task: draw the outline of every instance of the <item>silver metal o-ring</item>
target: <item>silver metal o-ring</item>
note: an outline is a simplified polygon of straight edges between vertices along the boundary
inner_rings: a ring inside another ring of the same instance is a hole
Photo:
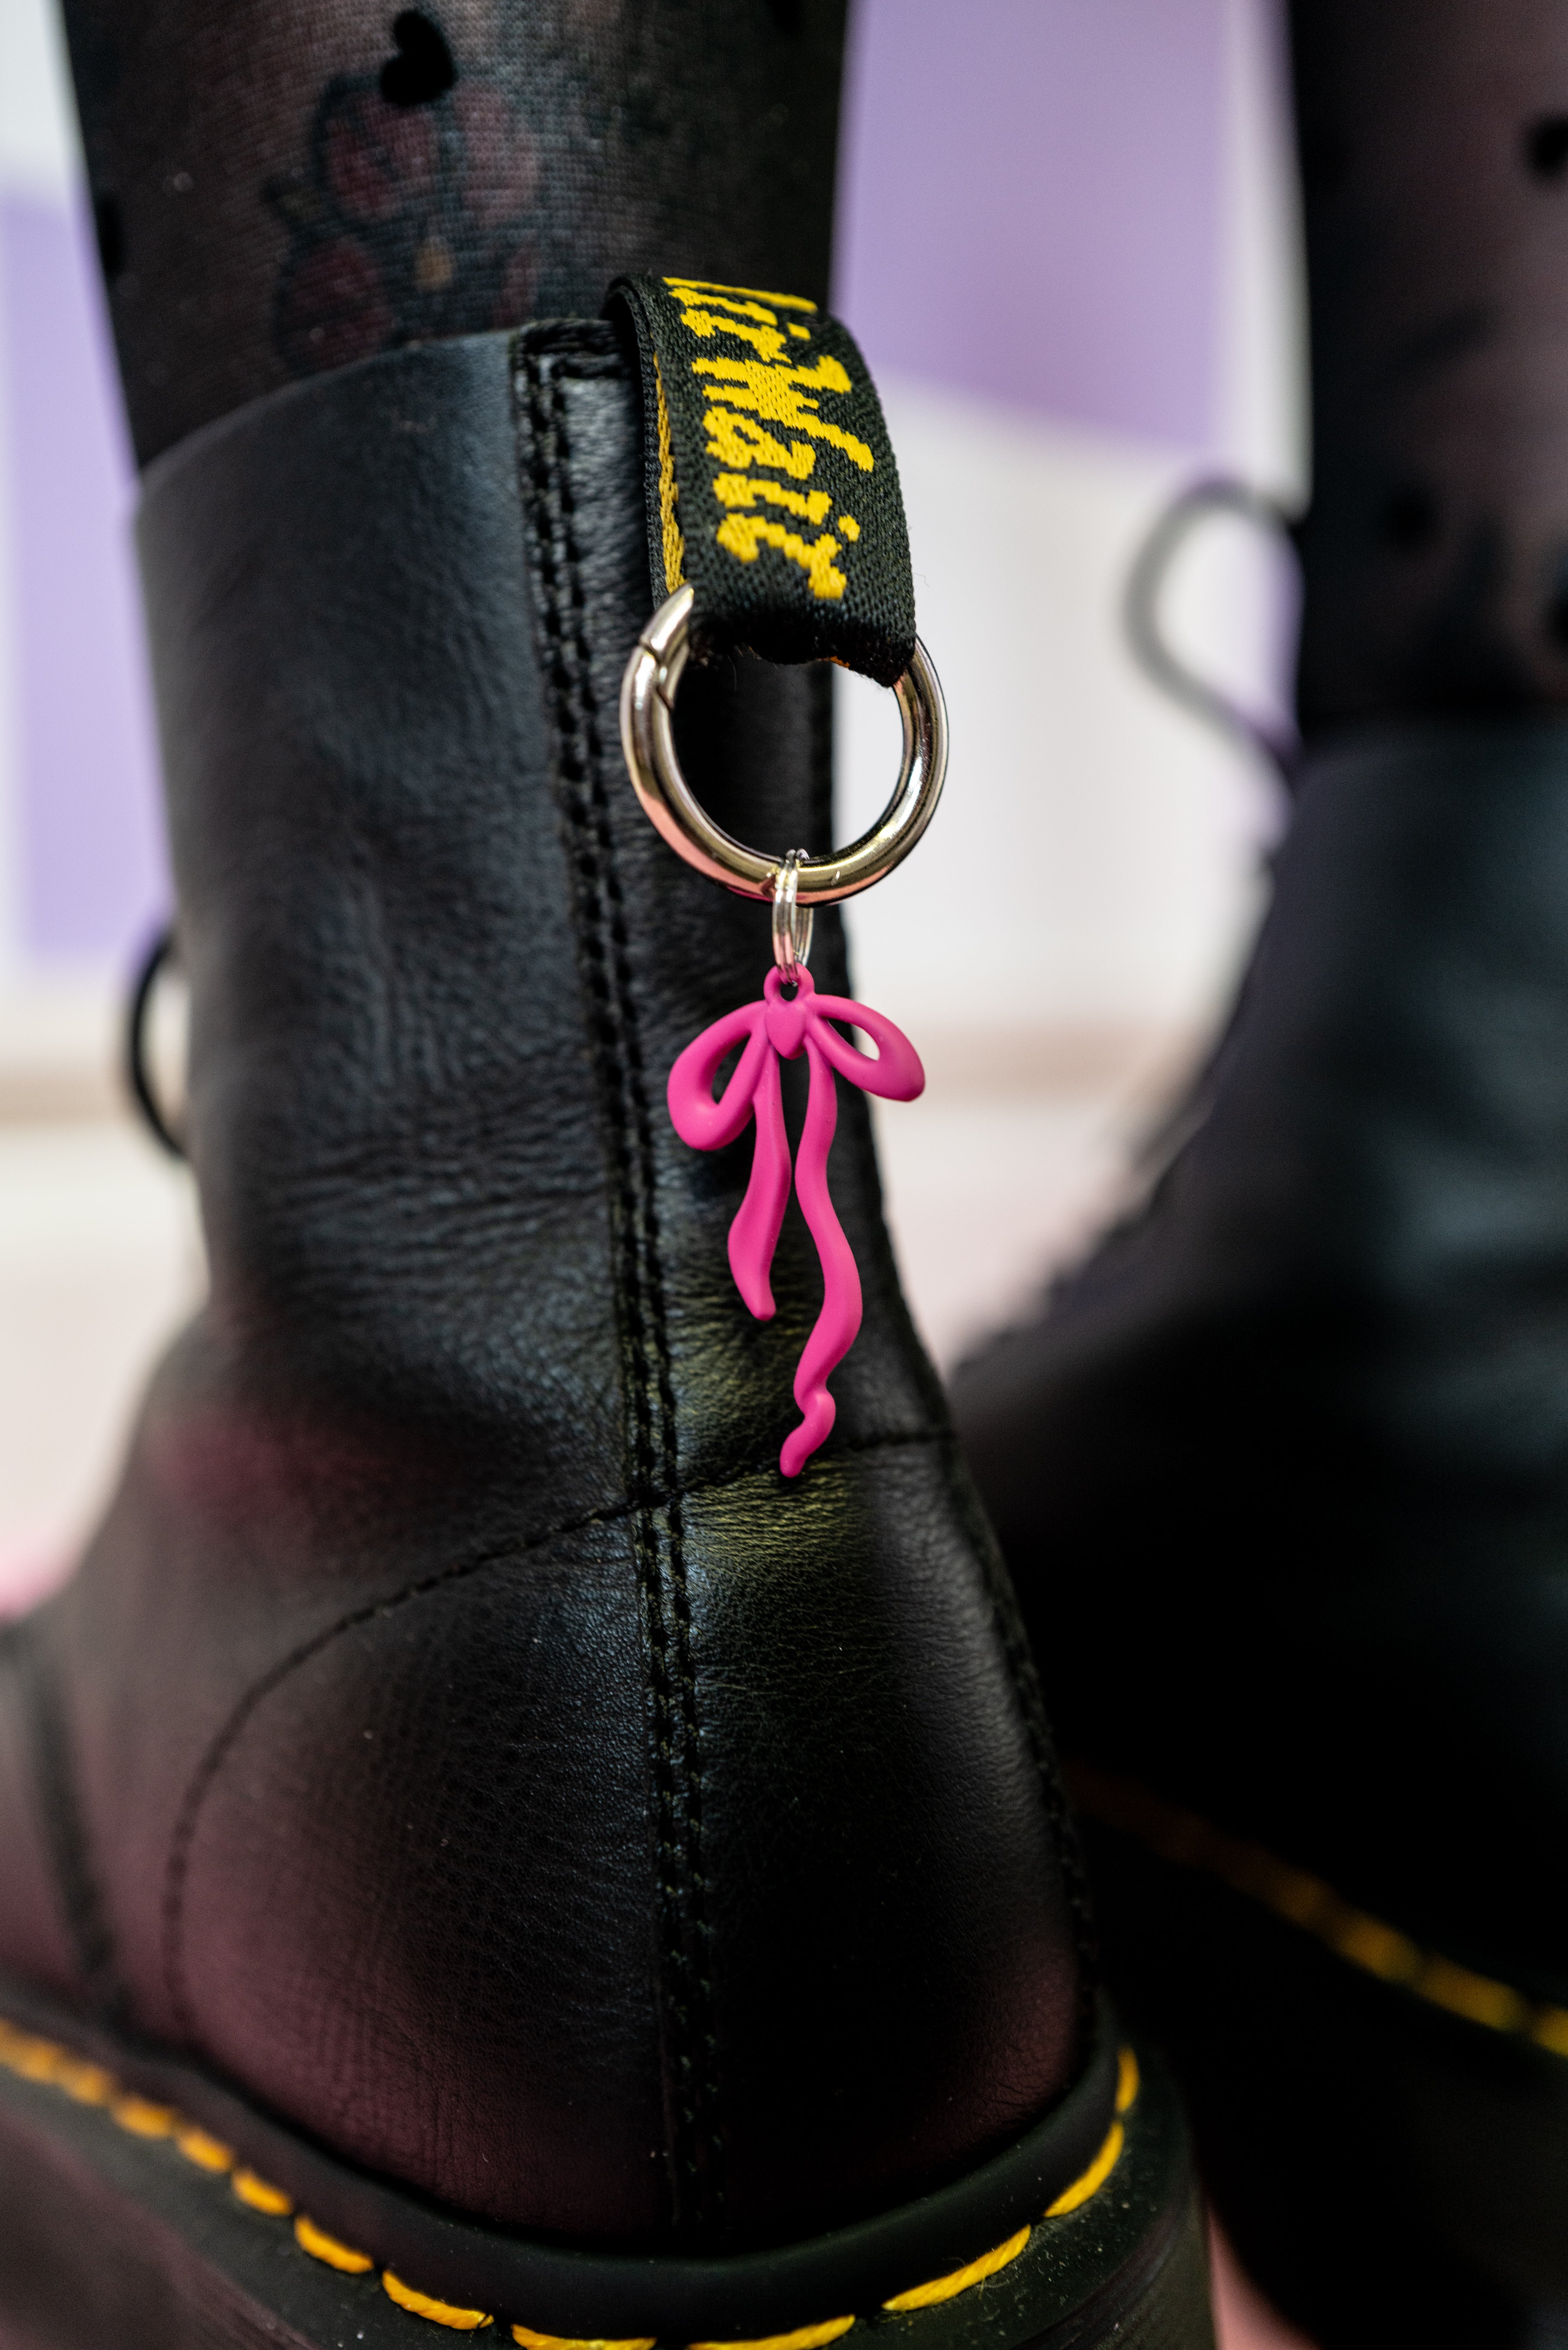
[[[673,738],[673,705],[688,655],[692,589],[685,585],[665,602],[645,629],[624,672],[620,702],[621,740],[632,785],[647,815],[671,847],[693,868],[737,894],[772,901],[785,861],[782,853],[766,854],[739,843],[712,820],[693,795],[680,767]],[[946,708],[934,668],[918,639],[909,666],[894,686],[903,726],[903,754],[894,793],[876,824],[850,847],[824,858],[802,857],[795,868],[795,899],[801,908],[841,900],[874,885],[894,868],[919,840],[935,810],[945,775],[948,743]]]

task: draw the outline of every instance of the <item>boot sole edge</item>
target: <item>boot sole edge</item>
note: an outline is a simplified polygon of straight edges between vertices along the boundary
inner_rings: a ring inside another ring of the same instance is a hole
[[[119,2082],[67,2046],[14,2031],[0,2042],[0,2199],[8,2224],[0,2261],[0,2324],[8,2350],[85,2350],[110,2323],[123,2350],[168,2350],[296,2339],[312,2350],[407,2341],[410,2315],[462,2331],[512,2327],[521,2346],[620,2340],[626,2350],[660,2344],[691,2350],[694,2326],[670,2325],[669,2262],[604,2262],[582,2253],[579,2291],[590,2290],[595,2270],[623,2294],[628,2266],[640,2273],[645,2327],[543,2332],[540,2310],[515,2283],[501,2295],[453,2282],[338,2236],[195,2123]],[[722,2262],[705,2263],[704,2339],[729,2342],[741,2334],[772,2350],[815,2350],[849,2334],[884,2336],[883,2350],[969,2350],[981,2340],[995,2350],[1088,2350],[1112,2339],[1147,2350],[1210,2350],[1200,2217],[1179,2114],[1168,2084],[1155,2065],[1109,2133],[1096,2160],[1057,2205],[979,2260],[898,2297],[808,2300],[803,2273],[774,2327],[756,2326],[723,2292]],[[846,2314],[809,2322],[826,2304]]]

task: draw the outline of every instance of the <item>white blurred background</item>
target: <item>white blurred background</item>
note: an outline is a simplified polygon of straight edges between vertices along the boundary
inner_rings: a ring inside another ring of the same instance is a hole
[[[927,1097],[882,1119],[890,1206],[919,1318],[946,1362],[1083,1242],[1115,1195],[1130,1143],[1213,1022],[1256,914],[1258,855],[1278,819],[1275,787],[1252,761],[1171,708],[1136,673],[1119,637],[1120,592],[1137,544],[1173,493],[1205,473],[1233,471],[1293,502],[1303,493],[1300,286],[1279,24],[1266,0],[858,0],[846,118],[837,306],[861,337],[882,387],[909,507],[921,629],[947,686],[954,745],[947,799],[921,854],[853,910],[858,990],[912,1033],[931,1070]],[[129,1118],[119,1087],[118,1032],[128,972],[167,907],[151,733],[128,544],[134,494],[84,213],[73,113],[47,0],[0,0],[0,1586],[19,1596],[66,1562],[109,1480],[141,1365],[201,1286],[199,1232],[188,1181]],[[1199,663],[1262,710],[1281,706],[1291,615],[1279,554],[1219,525],[1172,583],[1172,631]],[[850,837],[886,796],[898,736],[890,696],[843,681],[841,837]]]

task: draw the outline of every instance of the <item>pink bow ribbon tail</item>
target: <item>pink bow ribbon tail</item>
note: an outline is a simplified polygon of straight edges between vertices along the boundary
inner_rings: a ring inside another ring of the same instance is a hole
[[[890,1020],[851,999],[818,996],[810,1004],[804,1025],[804,1046],[811,1071],[808,1107],[794,1168],[795,1192],[816,1248],[824,1279],[823,1305],[797,1366],[793,1392],[803,1420],[784,1441],[779,1462],[784,1476],[795,1477],[831,1432],[837,1408],[826,1382],[854,1343],[863,1317],[863,1295],[856,1260],[831,1200],[827,1178],[828,1159],[836,1127],[836,1070],[861,1089],[888,1098],[909,1101],[924,1090],[924,1072],[915,1049]],[[865,1054],[830,1024],[835,1018],[862,1029],[878,1047],[877,1058]]]
[[[776,1054],[766,1033],[764,1003],[758,1002],[739,1008],[704,1030],[677,1058],[667,1084],[669,1111],[677,1133],[691,1147],[711,1151],[734,1142],[753,1115],[757,1130],[747,1191],[729,1230],[727,1254],[736,1286],[749,1311],[760,1321],[773,1318],[776,1309],[771,1288],[771,1268],[791,1187],[790,1159],[783,1114]],[[743,1035],[749,1041],[721,1097],[715,1101],[712,1089],[717,1068]]]
[[[924,1072],[913,1046],[890,1020],[851,999],[816,995],[808,972],[799,972],[794,999],[783,998],[779,972],[768,973],[763,1001],[743,1006],[711,1025],[678,1056],[668,1083],[669,1108],[676,1131],[693,1148],[714,1150],[734,1141],[753,1117],[756,1130],[752,1170],[744,1199],[731,1225],[727,1252],[737,1289],[755,1318],[771,1319],[775,1310],[769,1277],[792,1180],[777,1060],[806,1055],[810,1075],[807,1109],[794,1174],[796,1191],[818,1254],[824,1279],[823,1304],[797,1365],[793,1391],[803,1419],[782,1446],[780,1469],[794,1478],[832,1430],[837,1408],[826,1382],[853,1343],[862,1322],[863,1302],[857,1266],[828,1193],[827,1163],[836,1125],[836,1072],[867,1092],[892,1099],[911,1100],[924,1089]],[[743,1036],[747,1040],[736,1067],[717,1101],[711,1089],[720,1065]],[[836,1020],[861,1029],[877,1045],[877,1056],[865,1054],[831,1024]]]

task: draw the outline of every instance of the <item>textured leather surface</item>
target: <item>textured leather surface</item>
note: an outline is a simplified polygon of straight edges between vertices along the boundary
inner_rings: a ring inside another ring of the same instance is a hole
[[[1064,1287],[1044,1316],[970,1365],[955,1386],[959,1424],[1033,1624],[1063,1744],[1255,1837],[1430,1948],[1552,2001],[1568,1990],[1568,728],[1539,723],[1388,731],[1320,751],[1310,763],[1262,942],[1209,1083],[1210,1110],[1141,1216]]]
[[[889,2205],[963,2170],[1046,2110],[1079,2064],[1084,1989],[1045,1737],[1005,1591],[897,1289],[862,1101],[843,1101],[832,1180],[866,1284],[865,1330],[836,1378],[837,1429],[795,1487],[776,1471],[794,1360],[820,1295],[814,1253],[793,1209],[775,1270],[776,1321],[754,1325],[733,1295],[723,1246],[750,1154],[688,1151],[663,1113],[667,1068],[698,1028],[761,988],[766,918],[680,867],[641,817],[620,765],[614,707],[623,662],[649,611],[636,400],[607,330],[593,325],[428,347],[282,394],[190,441],[151,474],[141,525],[193,1032],[189,1124],[212,1263],[212,1303],[157,1374],[118,1498],[80,1576],[27,1633],[58,1688],[72,1841],[108,1936],[94,1996],[353,2158],[476,2214],[601,2245],[783,2241]],[[820,680],[753,667],[683,688],[682,729],[692,775],[720,819],[763,842],[825,839],[827,732]],[[0,1965],[49,1966],[22,1804],[0,1779]],[[828,920],[815,968],[844,985],[842,936]]]

